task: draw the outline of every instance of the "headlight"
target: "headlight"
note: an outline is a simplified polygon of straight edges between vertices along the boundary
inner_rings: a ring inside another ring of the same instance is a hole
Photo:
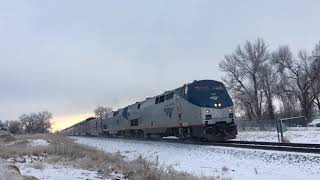
[[[232,109],[229,109],[229,112],[232,112]]]
[[[207,115],[209,112],[210,114],[210,110],[206,110]]]
[[[214,106],[215,107],[219,106],[215,103]]]
[[[218,106],[221,107],[223,105],[220,103],[218,103]]]

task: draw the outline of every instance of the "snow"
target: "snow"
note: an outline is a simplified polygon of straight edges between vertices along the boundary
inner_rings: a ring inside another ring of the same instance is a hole
[[[316,125],[320,123],[320,119],[315,119],[310,123],[307,125]]]
[[[49,145],[49,142],[47,140],[39,139],[31,139],[33,140],[28,140],[30,141],[29,145],[34,146],[45,146]]]
[[[168,136],[164,137],[161,138],[165,139],[176,139],[174,140],[180,139],[178,137],[174,136]]]
[[[70,165],[56,164],[55,165],[44,162],[45,157],[41,156],[21,156],[23,157],[18,157],[7,159],[7,162],[16,165],[20,171],[23,176],[33,176],[39,179],[44,180],[66,180],[64,179],[73,180],[86,180],[88,179],[93,180],[97,180],[106,179],[100,174],[96,171],[91,171],[82,169],[78,169]],[[112,173],[110,180],[115,178],[120,179],[124,179],[123,176],[124,175]]]
[[[290,130],[288,131],[283,132],[284,138],[288,140],[293,143],[309,143],[320,144],[320,129],[318,128],[290,128]],[[277,133],[276,131],[239,131],[237,137],[235,140],[248,141],[261,141],[274,142],[278,142],[278,138]]]
[[[102,174],[97,171],[90,170],[80,169],[74,166],[74,164],[66,162],[54,162],[52,165],[48,158],[48,154],[44,153],[42,154],[34,153],[35,155],[16,156],[6,159],[0,159],[0,180],[5,179],[22,179],[22,176],[33,176],[41,180],[66,180],[64,179],[73,180],[99,180],[104,179],[109,180],[116,179],[123,180],[127,180],[123,174],[119,174],[115,172],[110,173],[108,177],[103,176]],[[50,144],[47,140],[41,139],[27,139],[28,145],[34,147],[42,146],[46,146]],[[6,168],[11,167],[9,166],[13,165],[17,167],[21,173],[21,175],[16,171],[13,173],[9,172]],[[26,142],[22,140],[17,140],[4,145],[6,146],[15,144],[21,142]],[[6,174],[1,177],[4,173]]]
[[[42,164],[43,168],[44,169],[34,168],[32,164],[24,163],[19,163],[18,166],[20,170],[22,175],[34,176],[42,180],[62,180],[66,179],[71,180],[87,179],[94,180],[99,180],[103,179],[101,175],[97,174],[99,173],[95,171],[90,171],[81,169],[77,169],[69,166],[57,165],[53,165],[45,163]]]
[[[132,160],[141,156],[149,160],[153,160],[158,159],[161,165],[165,166],[171,166],[177,170],[184,171],[198,175],[208,175],[210,176],[230,178],[234,180],[265,180],[269,179],[280,180],[288,179],[293,180],[318,180],[320,176],[320,155],[314,154],[293,153],[285,152],[257,150],[253,150],[236,148],[217,147],[204,145],[196,145],[161,142],[102,138],[72,137],[79,143],[95,147],[104,151],[113,153],[119,151],[122,155],[126,156],[128,160]]]

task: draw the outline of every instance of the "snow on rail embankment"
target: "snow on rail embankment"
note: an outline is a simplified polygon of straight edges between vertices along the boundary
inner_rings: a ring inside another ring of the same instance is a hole
[[[141,141],[134,140],[93,138],[79,137],[74,137],[78,143],[96,147],[107,152],[119,152],[130,159],[134,159],[140,156],[150,160],[158,159],[160,163],[165,166],[172,166],[178,170],[194,173],[200,175],[221,176],[228,176],[232,179],[237,180],[244,180],[257,179],[261,180],[270,179],[277,179],[281,180],[285,179],[296,180],[318,179],[320,176],[320,155],[279,152],[272,151],[254,150],[231,148],[208,146],[169,143],[163,142]]]

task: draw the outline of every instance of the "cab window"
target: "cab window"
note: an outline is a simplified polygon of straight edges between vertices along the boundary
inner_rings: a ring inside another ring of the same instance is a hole
[[[174,95],[174,93],[172,92],[168,94],[167,94],[165,99],[168,100],[172,99]]]
[[[165,98],[165,95],[161,96],[160,95],[159,102],[159,103],[164,102]]]

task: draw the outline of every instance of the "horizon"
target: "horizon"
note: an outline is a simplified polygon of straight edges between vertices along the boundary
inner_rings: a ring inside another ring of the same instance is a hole
[[[194,1],[163,1],[159,2],[137,1],[113,2],[95,1],[89,3],[85,1],[67,1],[42,2],[36,1],[20,2],[10,1],[2,2],[0,8],[0,39],[0,82],[1,86],[0,101],[0,120],[16,120],[21,114],[46,110],[52,112],[53,116],[52,122],[55,130],[71,125],[80,121],[87,115],[92,115],[94,108],[98,105],[110,106],[115,109],[177,87],[194,80],[211,79],[220,81],[223,74],[219,69],[218,64],[226,54],[231,54],[238,45],[261,38],[265,40],[270,50],[274,50],[281,45],[289,45],[295,55],[301,50],[311,51],[320,39],[320,24],[316,23],[320,13],[318,9],[320,2],[315,0],[303,2],[286,0],[280,1],[257,2],[251,0],[240,2]]]

